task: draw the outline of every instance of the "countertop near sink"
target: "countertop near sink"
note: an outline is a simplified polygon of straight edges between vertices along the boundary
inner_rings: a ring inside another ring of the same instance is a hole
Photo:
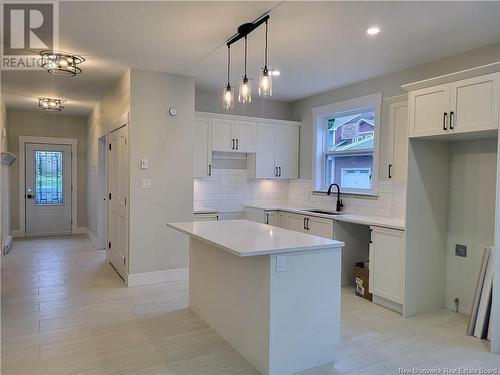
[[[343,213],[332,215],[309,212],[308,209],[316,209],[314,208],[308,208],[287,206],[275,205],[264,206],[256,205],[248,205],[247,207],[262,209],[268,211],[282,211],[304,215],[326,218],[341,222],[346,222],[364,225],[370,225],[400,230],[405,230],[405,223],[404,219],[400,219],[387,217],[364,215],[357,214]]]

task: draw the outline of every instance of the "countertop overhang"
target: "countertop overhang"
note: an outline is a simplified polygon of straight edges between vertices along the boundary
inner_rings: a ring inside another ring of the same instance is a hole
[[[307,251],[330,250],[339,250],[344,246],[343,242],[307,234],[246,220],[227,220],[223,221],[192,222],[172,223],[166,225],[171,228],[209,243],[237,256],[243,257]]]

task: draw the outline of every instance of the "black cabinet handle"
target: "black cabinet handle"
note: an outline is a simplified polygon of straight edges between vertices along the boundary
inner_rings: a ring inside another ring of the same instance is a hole
[[[239,139],[236,139],[236,150],[240,149],[239,148]]]
[[[234,151],[235,147],[235,139],[232,139],[232,148]]]
[[[212,167],[210,163],[208,166],[208,176],[211,176],[212,172]]]
[[[302,219],[304,220],[303,227],[304,230],[308,229],[306,227],[306,218]]]
[[[278,175],[278,167],[275,167],[275,177],[279,176]]]
[[[447,118],[447,114],[445,111],[443,118],[443,130],[445,130],[446,132],[447,128],[447,123],[446,125]]]
[[[278,167],[279,171],[279,172],[278,176],[281,177],[281,167]]]
[[[453,122],[454,120],[454,112],[452,111],[450,111],[450,130],[453,130],[454,128]]]
[[[370,231],[370,238],[369,243],[372,244],[373,243],[372,240],[372,229],[368,230]]]
[[[270,214],[266,213],[266,224],[269,224],[269,215]]]
[[[392,164],[389,164],[388,171],[388,178],[390,179],[392,178],[391,171],[392,168]]]
[[[306,224],[307,228],[305,229],[310,230],[309,223],[309,218],[307,218]]]

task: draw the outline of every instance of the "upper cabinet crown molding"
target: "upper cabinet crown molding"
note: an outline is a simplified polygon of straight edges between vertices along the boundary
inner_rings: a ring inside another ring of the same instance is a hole
[[[212,119],[216,119],[215,118],[224,120],[238,121],[258,123],[264,122],[267,123],[301,126],[301,122],[296,121],[275,119],[244,116],[219,113],[204,112],[196,111],[194,116],[204,117],[208,117]]]

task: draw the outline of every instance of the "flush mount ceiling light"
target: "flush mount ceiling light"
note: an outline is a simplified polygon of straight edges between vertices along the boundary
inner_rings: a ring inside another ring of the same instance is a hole
[[[51,74],[62,76],[75,76],[81,73],[82,69],[78,65],[82,64],[86,60],[82,57],[74,54],[63,52],[51,50],[45,50],[40,52],[40,54],[42,61],[41,66],[45,69]]]
[[[377,35],[380,31],[380,28],[376,26],[371,26],[373,27],[368,28],[366,31],[367,34],[371,36]]]
[[[64,109],[63,104],[67,101],[63,99],[47,98],[38,98],[39,103],[39,107],[43,110],[57,112],[55,111],[60,111]]]
[[[230,46],[234,43],[244,38],[244,74],[239,86],[238,101],[242,103],[250,103],[252,98],[251,93],[251,79],[247,74],[248,39],[248,35],[261,25],[265,23],[266,27],[265,40],[265,59],[260,78],[259,87],[259,95],[267,97],[272,95],[272,76],[279,76],[280,72],[274,70],[268,66],[268,23],[270,16],[266,15],[251,23],[246,23],[238,27],[237,34],[230,38],[226,43],[228,50],[228,76],[227,83],[224,87],[223,94],[223,107],[226,109],[233,108],[234,104],[234,88],[230,83]]]

